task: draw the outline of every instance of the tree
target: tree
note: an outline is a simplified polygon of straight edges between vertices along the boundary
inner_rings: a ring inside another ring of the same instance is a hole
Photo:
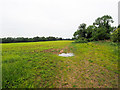
[[[85,39],[86,35],[86,24],[85,23],[81,23],[83,24],[79,24],[81,25],[79,26],[77,31],[73,34],[74,38],[79,39],[79,38],[84,37]]]
[[[119,23],[118,28],[120,28],[120,24]]]
[[[9,37],[5,38],[0,38],[1,39],[0,42],[1,43],[9,43],[22,42],[31,42],[44,41],[51,41],[60,40],[64,40],[62,38],[54,37],[51,36],[47,37],[40,37],[36,36],[38,37],[29,38],[19,37],[15,38]],[[71,40],[69,39],[64,39],[67,40]],[[1,42],[1,40],[2,40],[2,41]]]
[[[39,41],[40,38],[37,36],[38,37],[34,37],[33,40],[35,41]]]
[[[2,42],[6,43],[10,43],[11,41],[11,43],[14,42],[14,39],[10,37],[6,37],[8,38],[2,38]]]
[[[94,31],[95,33],[96,26],[92,25],[91,25],[89,26],[88,26],[86,31],[87,33],[87,34],[86,38],[88,39],[92,38],[92,35]]]
[[[92,39],[95,40],[100,40],[109,39],[110,35],[111,34],[106,33],[107,31],[105,27],[102,27],[98,28],[95,30],[94,31],[92,34]]]
[[[108,30],[107,31],[106,33],[110,33],[112,31],[111,28],[111,23],[113,23],[114,22],[111,16],[107,15],[103,15],[105,16],[99,17],[97,18],[93,24],[94,26],[95,24],[98,28],[103,27],[104,27]]]
[[[56,38],[51,36],[50,36],[46,38],[48,41],[52,41],[56,40]]]
[[[111,16],[107,15],[103,15],[105,16],[99,17],[97,18],[93,24],[93,25],[88,26],[86,30],[86,24],[84,23],[80,24],[80,26],[79,26],[77,31],[73,34],[75,40],[79,40],[76,42],[85,42],[87,40],[88,41],[97,40],[101,40],[108,39],[106,40],[110,39],[111,35],[111,34],[115,29],[115,27],[111,27],[111,23],[113,23],[114,22]]]

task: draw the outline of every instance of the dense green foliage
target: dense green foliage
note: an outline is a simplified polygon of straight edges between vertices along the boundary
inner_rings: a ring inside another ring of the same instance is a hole
[[[107,15],[103,15],[105,16],[99,17],[97,18],[93,24],[94,25],[91,25],[87,27],[86,28],[86,24],[84,23],[80,24],[80,26],[79,26],[77,31],[73,34],[74,38],[76,41],[77,42],[86,42],[86,40],[89,41],[95,41],[102,40],[106,40],[110,39],[111,35],[111,31],[112,33],[113,31],[115,28],[116,27],[112,27],[111,24],[112,23],[113,23],[112,17]],[[84,38],[86,39],[83,39]]]
[[[87,43],[88,42],[86,38],[82,37],[80,38],[76,40],[75,39],[75,43],[79,43],[79,42],[83,43]]]
[[[1,44],[2,46],[2,84],[3,88],[63,88],[76,88],[74,87],[81,88],[93,88],[91,87],[98,88],[107,88],[105,87],[113,88],[117,88],[118,86],[118,46],[114,43],[108,42],[104,42],[100,41],[100,42],[79,43],[71,43],[74,41],[48,41],[46,42],[42,42],[12,43],[5,43]],[[75,54],[75,56],[71,57],[62,57],[58,56],[58,54],[60,50],[64,50],[64,52],[71,52]]]
[[[113,42],[120,42],[120,28],[118,28],[112,33],[112,37],[111,38]]]
[[[19,37],[15,38],[9,37],[5,38],[1,38],[0,44],[1,42],[4,43],[9,43],[22,42],[31,42],[44,41],[50,41],[63,40],[72,40],[70,39],[66,39],[55,37],[50,36],[48,37],[40,37],[36,36],[38,37],[29,38]]]
[[[118,28],[120,28],[120,25],[118,25]]]

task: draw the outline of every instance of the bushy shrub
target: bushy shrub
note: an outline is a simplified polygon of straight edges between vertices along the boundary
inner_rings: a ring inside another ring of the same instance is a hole
[[[108,33],[107,32],[107,28],[103,27],[100,27],[96,29],[97,30],[93,32],[92,35],[92,39],[96,41],[99,40],[109,39],[110,38],[110,34]]]
[[[119,45],[118,44],[113,42],[110,42],[110,45],[115,46]]]
[[[120,42],[120,28],[118,28],[112,33],[111,38],[111,40],[114,42]]]
[[[80,37],[82,38],[80,38],[76,40],[75,39],[75,43],[87,43],[88,42],[86,38]]]

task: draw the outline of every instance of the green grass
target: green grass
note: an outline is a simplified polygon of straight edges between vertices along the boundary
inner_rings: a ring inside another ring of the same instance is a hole
[[[66,88],[70,87],[77,88],[92,88],[92,87],[96,88],[101,87],[105,88],[108,87],[117,88],[118,84],[118,73],[119,75],[118,68],[118,47],[116,44],[109,42],[99,42],[79,43],[71,43],[74,41],[50,41],[46,42],[40,42],[20,43],[14,43],[2,44],[2,84],[3,88],[59,88],[63,87]],[[64,50],[64,52],[72,52],[76,55],[72,57],[62,57],[58,56],[60,50]]]

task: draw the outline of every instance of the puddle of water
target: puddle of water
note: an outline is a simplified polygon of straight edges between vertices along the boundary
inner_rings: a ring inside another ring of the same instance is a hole
[[[66,57],[70,57],[75,55],[72,53],[61,53],[63,54],[59,54],[58,56]]]

